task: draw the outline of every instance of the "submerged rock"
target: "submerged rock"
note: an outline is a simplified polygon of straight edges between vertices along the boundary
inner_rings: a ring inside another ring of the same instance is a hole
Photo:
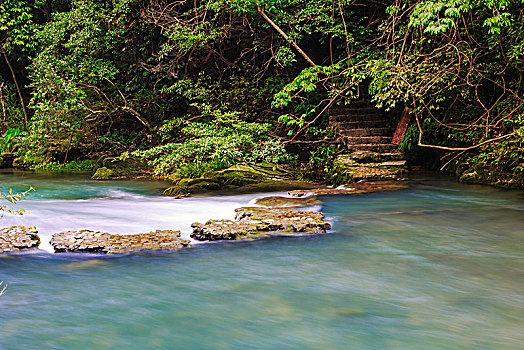
[[[307,189],[316,187],[316,185],[308,182],[295,180],[290,173],[280,169],[277,169],[274,165],[266,163],[261,163],[256,165],[246,164],[239,164],[223,170],[210,172],[204,174],[199,178],[192,179],[186,178],[177,180],[175,186],[168,188],[164,191],[164,195],[173,196],[179,196],[191,194],[200,194],[212,191],[225,190],[233,190],[237,192],[247,193],[277,191],[295,189]]]
[[[40,239],[37,233],[38,233],[35,226],[10,226],[12,227],[0,228],[0,253],[14,252],[18,252],[22,250],[29,249],[34,249],[39,247]]]
[[[317,212],[296,211],[286,208],[243,207],[236,209],[236,220],[210,220],[204,224],[196,223],[192,225],[193,229],[192,238],[201,241],[233,240],[254,238],[264,236],[299,233],[324,233],[331,228],[330,224],[324,221],[324,214]]]
[[[144,250],[174,250],[190,246],[190,240],[185,240],[180,238],[180,231],[164,230],[158,230],[154,232],[126,235],[117,235],[98,231],[84,230],[79,231],[70,231],[53,234],[52,238],[50,242],[56,252],[99,252],[108,254],[121,253]]]

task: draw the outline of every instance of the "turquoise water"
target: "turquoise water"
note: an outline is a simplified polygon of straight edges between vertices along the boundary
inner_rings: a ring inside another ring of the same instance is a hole
[[[333,224],[333,230],[327,235],[276,238],[247,242],[201,244],[187,250],[166,254],[141,254],[112,257],[41,253],[29,255],[0,257],[0,280],[9,283],[7,294],[0,297],[0,349],[513,349],[524,348],[524,196],[522,192],[503,191],[486,187],[461,185],[444,178],[419,178],[418,184],[407,190],[350,197],[324,197],[321,209]],[[137,182],[92,182],[83,177],[53,178],[0,174],[0,187],[22,187],[29,182],[39,191],[23,205],[32,212],[24,218],[5,216],[0,225],[35,222],[49,230],[87,225],[97,229],[138,226],[137,231],[152,229],[155,224],[181,228],[192,219],[232,216],[233,207],[248,204],[256,196],[197,197],[178,201],[156,195],[164,184]],[[91,223],[84,216],[95,216]]]

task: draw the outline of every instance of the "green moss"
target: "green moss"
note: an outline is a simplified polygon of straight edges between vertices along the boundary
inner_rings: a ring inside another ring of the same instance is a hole
[[[234,190],[241,193],[264,192],[299,189],[309,189],[316,186],[308,182],[299,181],[292,179],[288,173],[278,170],[272,165],[265,163],[258,165],[239,164],[224,170],[209,172],[205,173],[202,177],[194,179],[184,178],[175,182],[175,186],[169,188],[164,191],[164,195],[176,196],[188,194],[196,194],[219,190]]]
[[[404,176],[407,172],[407,167],[405,161],[398,159],[402,156],[397,153],[379,153],[364,151],[359,151],[349,154],[339,155],[333,164],[332,170],[328,176],[328,183],[336,187],[346,184],[350,184],[365,179],[394,179]]]
[[[118,175],[116,172],[111,169],[105,168],[107,167],[101,167],[103,168],[98,168],[92,177],[93,180],[108,180],[114,177],[117,177]]]
[[[96,170],[92,178],[96,180],[105,180],[113,178],[140,176],[148,174],[149,170],[148,165],[139,159],[131,158],[123,159],[119,157],[100,157],[95,163],[95,168]]]

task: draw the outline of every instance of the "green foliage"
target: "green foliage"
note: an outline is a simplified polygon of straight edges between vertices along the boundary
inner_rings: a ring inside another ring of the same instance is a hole
[[[15,128],[22,125],[24,121],[24,116],[22,108],[18,96],[16,95],[16,91],[15,86],[2,82],[1,76],[0,78],[0,133],[6,131],[11,128]]]
[[[32,167],[31,166],[31,170],[43,170],[55,172],[85,172],[93,170],[93,161],[89,160],[81,160],[77,161],[73,161],[64,163],[60,163],[55,161],[40,163]]]
[[[11,189],[7,192],[0,192],[0,201],[5,201],[13,205],[20,201],[25,199],[29,196],[31,191],[35,191],[33,187],[30,187],[29,189],[23,192],[17,193]],[[7,206],[0,204],[0,212],[7,212],[13,214],[21,215],[26,211],[23,209],[16,210]]]
[[[493,143],[467,152],[468,162],[489,166],[518,167],[517,152],[501,152],[501,147],[511,149],[521,141],[524,56],[524,0],[473,0],[370,1],[363,4],[345,0],[213,0],[202,2],[176,2],[128,0],[8,1],[0,5],[0,45],[15,61],[15,72],[28,80],[33,114],[28,128],[22,128],[23,115],[10,77],[3,77],[1,133],[20,128],[20,135],[5,135],[1,147],[16,151],[31,163],[40,162],[40,168],[60,169],[65,161],[120,153],[125,150],[149,160],[159,174],[177,173],[181,176],[194,176],[241,162],[282,162],[292,158],[284,149],[282,141],[311,141],[333,137],[326,129],[328,108],[349,103],[356,98],[371,98],[377,107],[389,111],[405,107],[411,108],[423,131],[422,142],[438,146],[465,148],[493,139]],[[326,172],[334,150],[326,146],[312,152],[309,167],[313,173]],[[412,151],[418,142],[418,127],[413,123],[400,145],[403,150]],[[311,68],[291,43],[301,47],[318,64]],[[262,16],[261,11],[289,36],[288,41]],[[27,77],[23,66],[30,56],[32,61]],[[68,169],[84,169],[89,165],[69,165]]]
[[[332,168],[333,163],[335,159],[336,153],[336,148],[330,145],[328,146],[320,146],[315,150],[310,152],[310,159],[308,163],[308,173],[307,178],[314,179],[321,179],[325,174],[329,173]]]
[[[0,4],[0,51],[10,51],[16,48],[21,48],[24,50],[29,50],[34,48],[35,43],[33,37],[35,33],[34,20],[34,10],[45,3],[45,1],[39,0],[33,1],[32,4],[30,2],[21,0],[10,0]]]
[[[182,132],[188,139],[183,142],[164,144],[147,150],[131,152],[130,155],[141,157],[149,161],[154,168],[157,175],[166,175],[175,173],[180,177],[192,177],[199,176],[208,171],[223,169],[240,162],[256,162],[263,161],[278,163],[289,159],[289,155],[279,142],[266,135],[269,131],[271,124],[244,122],[238,112],[223,112],[206,104],[198,105],[203,114],[210,116],[211,120],[207,122],[198,121],[185,123]]]
[[[22,134],[19,128],[15,128],[17,129],[10,129],[5,132],[2,136],[2,138],[0,141],[0,152],[13,152],[14,150],[14,144],[15,146],[14,139],[16,138]]]

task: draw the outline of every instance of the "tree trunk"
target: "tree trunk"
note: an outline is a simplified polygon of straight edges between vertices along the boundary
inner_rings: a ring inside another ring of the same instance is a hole
[[[2,52],[5,60],[9,68],[19,96],[24,116],[25,124],[27,124],[28,118],[27,119],[27,114],[21,91],[14,71],[12,65],[11,65],[6,52],[4,49]]]

